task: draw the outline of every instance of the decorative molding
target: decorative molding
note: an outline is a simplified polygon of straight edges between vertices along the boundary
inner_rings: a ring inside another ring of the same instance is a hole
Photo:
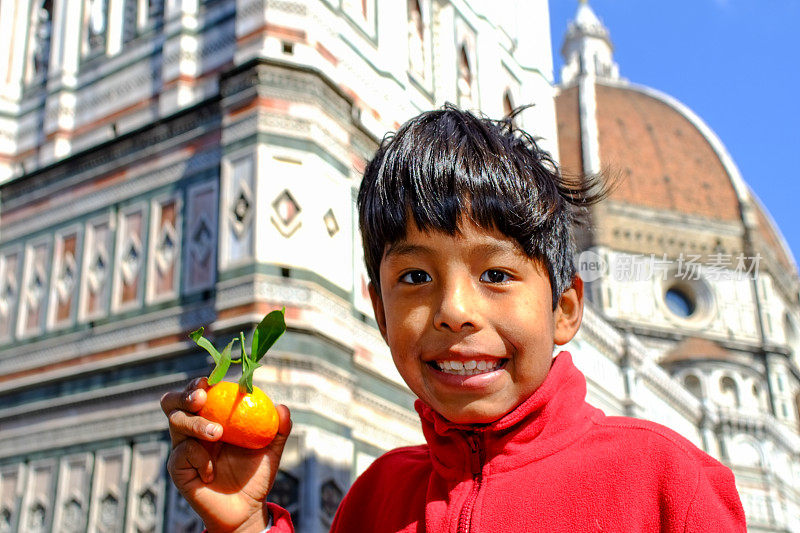
[[[115,400],[124,400],[132,397],[136,393],[140,394],[145,392],[160,391],[172,386],[182,387],[187,377],[186,373],[176,373],[168,375],[145,379],[139,379],[134,382],[99,388],[79,393],[62,395],[54,398],[30,402],[17,406],[0,410],[0,421],[6,421],[19,417],[30,417],[37,413],[50,412],[55,409],[74,409],[83,405],[104,403]]]
[[[3,229],[3,240],[9,241],[58,225],[64,222],[144,194],[152,190],[180,181],[188,176],[216,168],[219,164],[221,153],[220,148],[209,148],[195,154],[188,159],[184,159],[152,172],[144,174],[133,172],[129,179],[78,198],[71,198],[60,206],[51,208],[17,223],[5,225]],[[12,210],[10,206],[4,204],[3,209],[7,211]]]
[[[209,131],[208,124],[219,125],[219,108],[213,101],[198,105],[167,120],[146,126],[139,131],[122,140],[106,143],[85,153],[75,155],[56,165],[32,173],[3,186],[3,197],[4,211],[16,209],[19,205],[44,198],[120,168],[130,167],[135,169],[142,159],[142,152],[151,150],[155,145],[161,149],[174,148],[192,139],[200,137]],[[187,162],[183,158],[179,164],[179,176],[187,176],[192,170],[193,159],[205,160],[219,149],[211,148],[198,154]]]
[[[165,311],[140,315],[95,328],[86,332],[80,332],[19,346],[0,355],[0,375],[47,367],[84,356],[138,343],[176,333],[182,333],[194,326],[213,322],[217,313],[210,307],[207,306],[188,311],[180,308],[172,308]]]
[[[161,431],[167,429],[167,419],[158,406],[150,404],[126,408],[125,416],[120,416],[117,409],[89,416],[65,418],[36,426],[27,426],[17,431],[5,431],[0,438],[0,458],[29,454],[41,451],[68,447],[74,445]],[[75,427],[80,427],[80,431],[76,431]]]

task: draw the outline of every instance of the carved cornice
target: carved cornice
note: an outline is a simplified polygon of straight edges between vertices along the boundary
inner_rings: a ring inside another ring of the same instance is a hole
[[[210,306],[205,306],[188,311],[177,307],[164,311],[122,320],[90,330],[61,336],[38,342],[34,342],[5,351],[0,360],[0,375],[8,374],[51,366],[87,355],[102,352],[177,333],[184,333],[189,327],[211,323],[217,315]]]
[[[169,118],[150,124],[116,139],[99,145],[85,152],[80,153],[6,183],[0,189],[4,210],[10,210],[22,204],[51,195],[108,172],[128,166],[142,159],[142,152],[147,151],[150,158],[153,148],[163,150],[209,132],[208,124],[219,125],[220,115],[214,98]]]
[[[170,164],[153,172],[146,172],[139,175],[134,175],[122,182],[69,201],[51,208],[16,224],[9,224],[3,227],[3,240],[12,240],[47,228],[115,204],[121,201],[144,194],[151,190],[176,182],[187,176],[214,168],[219,164],[221,153],[218,148],[211,148],[198,153],[189,159]]]
[[[0,435],[0,457],[10,457],[69,446],[166,430],[167,420],[157,403],[131,407],[126,410],[123,417],[118,409],[105,412],[77,417],[65,417],[39,425],[25,427],[19,430],[5,431]]]

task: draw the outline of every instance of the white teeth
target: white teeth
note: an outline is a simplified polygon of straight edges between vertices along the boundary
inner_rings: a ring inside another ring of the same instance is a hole
[[[478,361],[472,360],[465,361],[453,360],[436,361],[440,370],[446,373],[460,375],[474,375],[494,371],[500,364],[500,360],[493,360],[489,361],[483,360]]]

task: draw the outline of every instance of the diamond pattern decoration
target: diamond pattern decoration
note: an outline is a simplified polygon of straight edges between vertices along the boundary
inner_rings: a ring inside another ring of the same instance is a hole
[[[253,204],[252,193],[247,183],[242,180],[239,184],[238,190],[234,197],[229,213],[234,231],[238,237],[242,237],[249,226],[253,215]]]
[[[136,279],[138,275],[142,260],[142,246],[136,234],[130,236],[127,242],[123,247],[124,251],[121,260],[121,269],[123,281],[127,285],[131,285]]]
[[[201,214],[198,219],[194,228],[191,234],[190,245],[190,252],[196,261],[201,264],[206,264],[212,252],[213,235],[208,218],[205,214]]]
[[[5,315],[7,314],[16,295],[16,282],[12,276],[8,276],[0,290],[0,314]]]
[[[8,508],[4,506],[0,511],[0,533],[7,533],[11,531],[11,522],[12,516],[11,512]]]
[[[117,525],[119,508],[119,501],[114,495],[109,493],[101,500],[100,505],[99,521],[102,526],[106,528],[114,527]]]
[[[326,517],[330,520],[332,520],[342,500],[344,494],[333,479],[329,479],[321,486],[320,493],[320,498],[321,510]]]
[[[33,270],[28,288],[27,298],[29,303],[32,307],[37,306],[43,295],[45,283],[45,276],[40,265]]]
[[[31,507],[28,519],[28,532],[35,533],[43,532],[46,519],[46,509],[41,502],[37,502]]]
[[[177,241],[178,243],[177,233],[174,227],[171,223],[167,222],[162,226],[160,234],[158,238],[158,244],[156,250],[156,265],[159,273],[163,275],[167,273],[169,269],[173,264],[175,260],[177,252]]]
[[[104,248],[99,248],[95,250],[94,257],[90,264],[87,276],[88,285],[91,292],[97,294],[104,283],[107,277],[107,264],[108,266],[107,254]]]
[[[299,205],[289,191],[286,189],[278,195],[278,197],[273,201],[272,206],[280,221],[285,226],[289,226],[296,218],[299,214],[301,210]]]
[[[147,488],[139,494],[138,503],[138,515],[140,520],[149,525],[155,522],[156,510],[157,503],[156,502],[156,494],[149,488]]]
[[[290,237],[299,227],[301,222],[299,216],[302,210],[300,206],[288,189],[284,189],[275,199],[272,203],[273,212],[270,219],[284,237]]]
[[[324,224],[330,237],[332,237],[339,232],[340,228],[337,220],[334,214],[332,209],[329,208],[323,217]]]
[[[74,256],[71,252],[67,252],[64,257],[60,275],[56,284],[56,288],[59,302],[64,303],[68,300],[76,283],[77,277],[77,265]]]
[[[65,531],[77,533],[83,531],[85,526],[84,521],[82,504],[74,497],[64,504],[63,525]]]

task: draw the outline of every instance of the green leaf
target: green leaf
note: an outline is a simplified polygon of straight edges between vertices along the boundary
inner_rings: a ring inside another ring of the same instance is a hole
[[[220,382],[225,376],[231,363],[231,357],[230,357],[232,346],[238,339],[233,339],[224,349],[214,369],[208,379],[208,385],[214,385]]]
[[[260,365],[254,361],[249,357],[242,357],[242,375],[239,381],[239,385],[245,389],[249,393],[253,393],[253,376],[255,371]]]
[[[219,364],[220,360],[220,354],[209,340],[203,337],[204,328],[200,326],[200,328],[190,333],[189,335],[196,344],[207,351],[212,357],[217,365]]]
[[[286,330],[286,326],[284,318],[285,312],[285,307],[281,310],[273,311],[266,315],[254,332],[252,343],[251,356],[254,362],[258,362],[267,352],[270,348]]]

